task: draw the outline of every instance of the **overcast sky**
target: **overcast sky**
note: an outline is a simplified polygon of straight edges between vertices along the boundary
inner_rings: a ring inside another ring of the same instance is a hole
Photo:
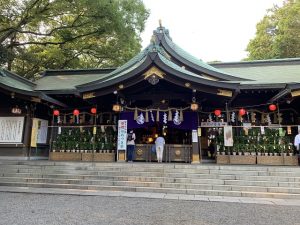
[[[274,4],[282,5],[283,0],[143,0],[147,8],[150,9],[150,16],[146,24],[146,28],[142,35],[143,43],[143,48],[149,44],[153,30],[157,28],[159,23],[160,18],[162,21],[162,25],[168,29],[173,40],[176,44],[196,57],[201,59],[206,62],[217,60],[225,62],[234,61],[239,61],[246,57],[247,53],[245,50],[250,39],[254,37],[256,30],[256,25],[263,17],[266,13],[267,9],[272,8]]]

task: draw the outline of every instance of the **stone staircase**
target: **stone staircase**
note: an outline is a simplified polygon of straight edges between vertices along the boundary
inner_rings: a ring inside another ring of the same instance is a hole
[[[0,161],[0,186],[5,186],[41,188],[51,188],[119,191],[142,192],[197,195],[221,196],[242,197],[269,198],[294,199],[300,199],[300,167],[260,166],[238,166],[206,164],[199,165],[181,164],[134,163],[94,163],[72,162],[34,161]]]

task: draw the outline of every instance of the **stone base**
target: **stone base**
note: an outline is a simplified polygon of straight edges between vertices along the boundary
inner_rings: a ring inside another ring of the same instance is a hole
[[[297,166],[298,164],[298,156],[284,156],[284,165]]]
[[[114,162],[115,160],[115,153],[82,153],[64,152],[50,152],[49,159],[49,160],[58,161],[87,161],[106,162]]]
[[[105,162],[111,162],[115,161],[115,153],[82,153],[82,161],[88,161]]]
[[[216,158],[216,163],[219,164],[229,164],[229,155],[217,155]]]
[[[65,152],[50,152],[49,159],[49,160],[58,161],[81,161],[81,153]]]
[[[257,164],[266,165],[284,165],[283,162],[283,156],[257,156]]]
[[[248,155],[231,155],[230,154],[229,159],[230,164],[245,164],[249,165],[256,164],[256,156]]]

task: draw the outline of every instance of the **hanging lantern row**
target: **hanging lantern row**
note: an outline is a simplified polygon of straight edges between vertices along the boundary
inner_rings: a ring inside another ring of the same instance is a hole
[[[117,104],[114,104],[113,107],[113,111],[119,112],[120,110],[121,112],[121,105]],[[199,105],[197,103],[193,102],[191,105],[191,109],[194,111],[198,110]],[[278,107],[274,104],[272,104],[268,106],[270,111],[275,111],[277,108]],[[220,116],[222,111],[220,109],[216,109],[214,112],[215,116],[219,117]],[[239,111],[239,115],[242,116],[244,116],[246,114],[246,110],[242,108]],[[58,110],[54,110],[53,113],[54,116],[58,116],[60,115],[60,111]],[[73,112],[73,116],[74,114],[76,116],[80,114],[80,111],[77,109],[76,108]],[[91,112],[92,114],[96,114],[97,113],[97,109],[95,108],[91,108]]]
[[[80,113],[81,112],[77,109],[76,108],[73,112],[73,113],[74,116],[78,116]],[[55,116],[59,116],[60,115],[60,111],[56,109],[56,110],[53,111],[53,115]],[[97,113],[97,109],[95,108],[91,108],[91,112],[92,114],[96,114]]]
[[[240,108],[242,109],[239,109],[239,114],[240,116],[244,116],[247,112],[244,108]],[[269,105],[269,110],[271,111],[275,111],[277,108],[278,107],[274,104],[270,104],[272,105]],[[220,109],[216,109],[214,112],[215,116],[219,117],[221,115],[221,111]]]

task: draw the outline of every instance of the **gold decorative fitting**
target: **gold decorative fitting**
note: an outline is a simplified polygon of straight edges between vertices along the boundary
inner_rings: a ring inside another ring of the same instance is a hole
[[[215,81],[218,81],[220,79],[215,78],[205,74],[201,74],[201,76],[207,79]]]
[[[163,79],[165,75],[165,73],[161,71],[161,70],[154,66],[152,67],[142,75],[146,76],[143,78],[153,85],[157,84],[159,81],[159,79]]]
[[[112,110],[116,112],[120,112],[122,108],[121,109],[121,105],[117,104],[114,104]]]
[[[88,99],[96,97],[95,94],[95,92],[89,92],[87,93],[83,93],[83,99]]]
[[[190,107],[192,111],[197,111],[199,107],[200,106],[196,103],[192,103]]]
[[[143,150],[142,149],[138,149],[136,152],[136,153],[138,156],[142,156],[143,152]]]
[[[191,85],[191,84],[187,82],[186,84],[185,82],[185,87],[190,87]]]
[[[232,97],[233,94],[232,91],[220,89],[218,89],[218,91],[217,95],[225,96],[228,97]]]
[[[161,70],[154,66],[152,67],[142,75],[146,76],[145,77],[144,79],[146,79],[151,76],[154,75],[158,76],[159,78],[163,79],[165,75],[165,73],[161,71]]]
[[[31,101],[34,102],[40,103],[41,101],[41,99],[36,97],[31,97]]]
[[[180,150],[177,150],[176,149],[175,154],[178,158],[181,154],[181,151]]]
[[[300,90],[295,90],[297,91],[292,91],[291,94],[292,97],[300,96]]]

